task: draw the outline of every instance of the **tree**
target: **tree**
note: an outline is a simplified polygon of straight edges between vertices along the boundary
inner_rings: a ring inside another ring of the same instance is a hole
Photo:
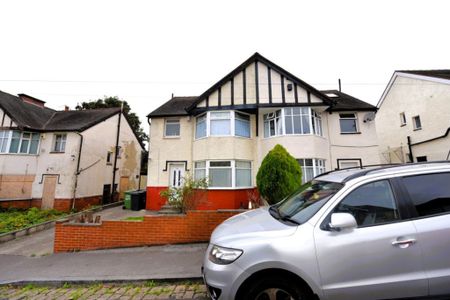
[[[269,204],[275,204],[293,192],[301,186],[302,172],[300,166],[294,157],[290,155],[286,149],[278,143],[264,158],[258,171],[256,179],[258,189],[262,197],[266,199]]]
[[[148,141],[148,136],[141,127],[141,123],[138,116],[135,113],[131,112],[131,108],[127,102],[120,99],[116,96],[110,97],[105,96],[103,99],[99,99],[86,102],[82,102],[81,105],[76,105],[76,110],[82,110],[102,108],[106,108],[119,107],[123,104],[123,112],[129,122],[131,128],[133,129],[141,143],[147,141]]]

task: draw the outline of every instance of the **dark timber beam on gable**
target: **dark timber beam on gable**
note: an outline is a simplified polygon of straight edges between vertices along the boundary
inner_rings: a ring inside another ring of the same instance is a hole
[[[283,103],[287,102],[285,100],[285,89],[284,80],[284,76],[281,76],[281,87],[282,99],[282,103]]]
[[[246,72],[244,68],[242,74],[243,72],[243,103],[246,104]]]
[[[298,84],[294,83],[294,89],[295,103],[298,103],[298,96],[297,85]]]
[[[255,91],[256,103],[259,104],[259,80],[258,65],[258,61],[255,61]]]
[[[268,69],[268,87],[269,99],[269,103],[272,103],[272,86],[271,73],[271,69],[270,67],[266,68]]]
[[[230,82],[231,88],[231,105],[234,105],[234,78],[235,77],[231,78],[231,84]]]

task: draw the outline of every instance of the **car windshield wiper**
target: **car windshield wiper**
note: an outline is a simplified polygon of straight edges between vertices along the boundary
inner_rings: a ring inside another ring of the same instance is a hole
[[[272,216],[278,220],[279,220],[292,223],[298,225],[302,224],[301,223],[293,219],[289,216],[282,215],[282,213],[280,212],[278,207],[274,206],[270,206],[269,210]]]
[[[301,225],[301,223],[297,221],[294,219],[293,219],[289,216],[281,216],[281,220],[284,221],[290,222],[295,224],[297,225]]]

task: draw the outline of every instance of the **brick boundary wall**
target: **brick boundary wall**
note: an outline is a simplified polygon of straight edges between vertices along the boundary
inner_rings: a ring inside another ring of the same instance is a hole
[[[185,214],[177,215],[153,215],[145,216],[143,221],[104,221],[99,224],[86,224],[63,222],[57,222],[55,228],[55,232],[54,253],[114,248],[142,246],[204,242],[208,241],[213,230],[222,222],[232,216],[244,211],[242,210],[218,210],[216,211],[189,211]]]

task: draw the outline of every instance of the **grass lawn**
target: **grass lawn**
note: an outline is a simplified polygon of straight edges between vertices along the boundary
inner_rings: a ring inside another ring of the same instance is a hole
[[[12,209],[0,210],[0,234],[8,232],[25,228],[33,225],[52,220],[67,215],[67,213],[62,212],[55,210],[41,210],[37,208],[31,208],[26,210]]]
[[[138,216],[134,217],[128,217],[123,220],[132,221],[143,221],[144,219],[144,217],[142,216]]]

